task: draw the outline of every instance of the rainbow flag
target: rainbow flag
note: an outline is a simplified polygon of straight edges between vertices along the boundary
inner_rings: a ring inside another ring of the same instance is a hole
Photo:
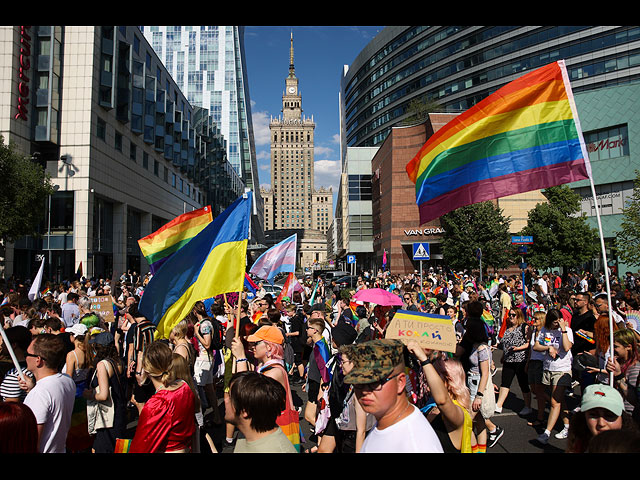
[[[153,233],[137,241],[143,255],[149,264],[151,273],[155,274],[158,270],[171,255],[181,248],[213,221],[212,214],[210,205],[200,209],[185,213],[172,220]]]
[[[252,198],[250,191],[242,196],[204,228],[201,232],[169,258],[161,269],[150,280],[140,301],[139,308],[140,313],[157,326],[156,338],[168,338],[172,328],[190,313],[196,301],[202,301],[224,293],[243,291],[245,277],[246,255],[249,232]]]
[[[416,187],[416,202],[419,207],[420,223],[424,224],[460,207],[506,196],[590,178],[591,173],[586,146],[583,139],[564,61],[559,61],[531,72],[511,82],[455,118],[432,135],[406,167],[407,174]]]

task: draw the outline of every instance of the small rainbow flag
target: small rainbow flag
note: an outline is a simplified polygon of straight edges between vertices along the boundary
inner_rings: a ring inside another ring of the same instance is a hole
[[[459,207],[520,193],[588,179],[591,174],[586,146],[582,135],[564,61],[559,61],[533,71],[511,82],[458,116],[433,134],[406,167],[407,174],[416,187],[416,200],[419,210],[421,225]]]
[[[200,209],[185,213],[177,217],[153,233],[139,240],[138,243],[143,255],[149,264],[151,273],[155,274],[163,263],[174,253],[181,248],[213,221],[212,214],[210,205]]]
[[[131,443],[132,439],[125,439],[118,438],[116,441],[114,453],[128,453]]]

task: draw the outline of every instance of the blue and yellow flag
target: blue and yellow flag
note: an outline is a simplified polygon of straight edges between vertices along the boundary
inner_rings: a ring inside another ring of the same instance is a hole
[[[168,338],[172,328],[189,314],[195,303],[225,293],[242,291],[245,279],[246,257],[251,211],[251,193],[247,193],[238,199],[195,237],[170,257],[148,284],[141,299],[139,309],[140,313],[157,326],[156,338]]]

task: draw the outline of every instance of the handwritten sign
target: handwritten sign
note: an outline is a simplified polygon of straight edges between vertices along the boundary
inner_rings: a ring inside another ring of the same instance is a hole
[[[441,351],[451,352],[455,352],[456,348],[456,338],[455,331],[452,320],[447,316],[436,315],[413,311],[399,310],[398,309],[386,331],[386,338],[391,338],[398,339],[402,341],[415,340],[424,348]]]
[[[104,322],[110,323],[115,321],[112,299],[110,295],[105,296],[97,296],[89,297],[91,301],[91,311],[101,317]]]

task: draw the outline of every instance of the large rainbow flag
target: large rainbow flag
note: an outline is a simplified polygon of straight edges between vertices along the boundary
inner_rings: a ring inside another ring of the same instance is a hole
[[[177,217],[163,226],[153,233],[138,240],[138,243],[143,255],[149,264],[151,273],[155,274],[163,263],[174,253],[186,244],[206,227],[213,219],[210,205],[200,209],[185,213]]]
[[[409,178],[416,184],[416,202],[419,207],[421,225],[459,207],[506,196],[586,179],[592,174],[564,61],[559,61],[531,72],[511,82],[455,118],[432,135],[406,167]]]

